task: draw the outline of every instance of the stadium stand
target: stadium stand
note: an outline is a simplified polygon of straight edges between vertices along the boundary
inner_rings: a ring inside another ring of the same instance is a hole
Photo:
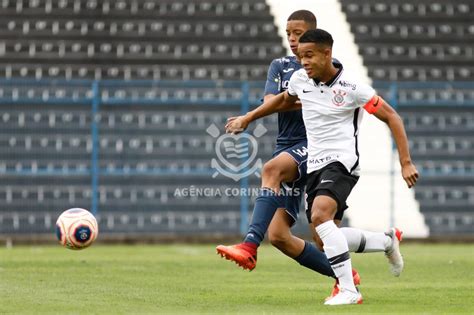
[[[226,119],[241,111],[243,99],[255,104],[262,98],[263,84],[269,62],[285,53],[268,7],[264,0],[214,1],[114,1],[64,0],[12,1],[0,1],[0,74],[6,81],[0,87],[1,115],[0,138],[0,175],[5,183],[0,190],[0,233],[17,235],[22,234],[51,233],[59,212],[72,207],[90,208],[94,193],[91,177],[94,168],[93,155],[98,154],[97,166],[100,171],[97,190],[97,210],[102,232],[129,233],[193,234],[198,233],[239,233],[241,226],[241,197],[223,194],[223,188],[240,189],[240,184],[222,176],[212,178],[211,160],[215,157],[215,139],[205,132],[212,123],[222,128]],[[273,149],[276,117],[271,117],[264,123],[270,131],[260,140],[258,157],[268,159]],[[230,86],[206,83],[183,86],[181,82],[190,80],[248,80],[261,82],[247,90],[238,82]],[[177,189],[190,192],[204,188],[221,189],[221,196],[176,196]],[[91,103],[100,102],[100,110],[96,113],[91,112]],[[99,136],[95,144],[92,130],[95,121]],[[158,80],[174,80],[167,86],[156,85]],[[92,80],[101,80],[95,92]],[[258,178],[249,180],[252,187],[258,182]]]
[[[212,179],[211,159],[215,158],[215,139],[206,133],[206,128],[212,124],[222,127],[226,118],[240,112],[241,90],[236,88],[212,89],[188,89],[178,88],[157,90],[144,86],[118,86],[116,82],[104,87],[99,96],[103,104],[95,120],[100,128],[96,149],[99,153],[98,215],[103,232],[156,233],[239,233],[241,198],[224,194],[224,188],[240,189],[240,184],[221,176]],[[6,184],[0,190],[0,223],[4,234],[49,232],[54,226],[54,221],[61,210],[78,206],[90,209],[92,195],[91,174],[94,145],[90,127],[93,121],[90,105],[75,104],[73,100],[91,102],[90,88],[18,87],[3,87],[3,98],[17,101],[12,104],[3,104],[0,149],[3,158],[0,164],[0,173]],[[275,134],[273,130],[259,140],[258,156],[266,159],[271,155]],[[205,188],[221,190],[218,196],[188,195]],[[250,98],[260,98],[261,88],[250,91]],[[47,95],[48,104],[35,105],[36,100]],[[276,117],[271,117],[263,124],[276,126]],[[206,101],[213,101],[217,105],[206,105]],[[251,183],[253,188],[257,183],[257,177]],[[198,104],[189,104],[194,99]]]
[[[30,1],[6,1],[1,1],[0,20],[0,68],[6,78],[14,77],[70,79],[84,78],[103,79],[162,79],[188,80],[193,79],[264,80],[269,61],[285,53],[268,7],[263,0],[255,1],[241,0],[232,2],[208,1],[104,1],[78,0],[50,1],[46,0]]]
[[[401,83],[396,93],[398,108],[406,125],[413,157],[423,176],[416,190],[416,197],[420,204],[420,208],[430,229],[430,236],[461,235],[472,235],[474,228],[474,177],[472,160],[474,144],[474,107],[473,80],[474,76],[473,49],[471,43],[474,37],[474,26],[472,18],[474,7],[473,1],[419,1],[415,3],[410,1],[369,0],[365,1],[341,0],[342,6],[370,75],[377,86],[377,80],[386,81],[411,81],[406,84]],[[415,82],[443,81],[445,85],[422,85]],[[386,98],[391,99],[390,93],[386,90]],[[383,91],[383,83],[378,85]]]
[[[1,0],[0,5],[0,122],[0,177],[4,183],[0,188],[0,236],[52,233],[57,215],[69,207],[90,208],[95,197],[101,232],[124,233],[198,234],[207,233],[235,234],[242,230],[241,211],[249,200],[234,196],[222,195],[213,197],[176,195],[176,188],[240,189],[242,185],[220,175],[213,179],[212,160],[215,156],[215,139],[205,132],[210,125],[222,126],[226,118],[260,101],[268,65],[272,59],[285,54],[269,6],[264,0],[206,1],[171,0],[18,0]],[[473,100],[473,47],[472,1],[436,1],[340,0],[371,78],[385,96],[391,98],[393,86],[380,81],[420,82],[443,81],[443,87],[400,83],[395,93],[399,109],[406,123],[414,158],[424,177],[415,191],[432,236],[473,233],[474,229],[474,165],[471,158],[474,152],[474,111]],[[276,115],[262,122],[269,131],[259,139],[258,157],[267,160],[272,152],[276,126]],[[97,194],[90,179],[99,170]],[[258,177],[249,177],[250,188],[258,185]],[[256,85],[244,86],[247,81],[258,81]],[[94,103],[100,103],[100,109],[94,113]],[[171,79],[169,86],[157,84]],[[229,86],[221,82],[233,81]]]

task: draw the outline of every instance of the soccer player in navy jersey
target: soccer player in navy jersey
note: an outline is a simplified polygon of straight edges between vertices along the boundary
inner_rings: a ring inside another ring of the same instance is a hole
[[[350,254],[352,238],[337,227],[336,217],[347,208],[346,201],[352,189],[358,181],[360,173],[358,143],[358,132],[363,112],[362,108],[367,112],[387,124],[392,133],[398,150],[402,176],[409,188],[415,186],[419,175],[410,157],[408,142],[402,120],[392,107],[376,94],[374,89],[346,71],[341,64],[335,64],[332,58],[333,38],[328,32],[319,29],[306,31],[299,40],[298,51],[304,69],[297,70],[291,78],[287,90],[270,99],[254,110],[229,122],[226,126],[226,132],[238,133],[245,129],[250,122],[273,113],[302,108],[303,117],[306,128],[308,142],[307,177],[307,214],[323,244],[325,253],[339,282],[339,292],[326,300],[325,305],[362,304],[362,296],[354,285]],[[399,251],[400,230],[393,228],[385,237],[392,239],[391,245],[385,250],[393,271],[400,271],[404,263]],[[383,235],[379,235],[373,239],[382,240]]]
[[[275,151],[272,159],[265,164],[262,171],[262,181],[260,194],[256,199],[251,223],[243,243],[232,246],[219,245],[216,250],[223,256],[236,262],[245,269],[253,270],[256,265],[258,247],[263,240],[267,228],[270,242],[282,252],[304,266],[324,275],[336,278],[334,273],[325,254],[313,244],[292,235],[291,228],[297,219],[306,181],[306,170],[307,148],[306,132],[301,110],[278,113],[278,134]],[[265,89],[264,101],[268,101],[281,92],[287,90],[289,80],[293,73],[302,67],[296,56],[287,56],[273,60],[269,68]],[[288,42],[293,53],[297,53],[299,37],[307,30],[316,28],[316,17],[308,10],[298,10],[289,16],[286,29]],[[358,273],[354,269],[354,282],[357,286],[360,281]],[[338,288],[336,282],[332,295],[337,294]],[[318,237],[312,228],[314,238]],[[235,118],[229,118],[230,122]]]

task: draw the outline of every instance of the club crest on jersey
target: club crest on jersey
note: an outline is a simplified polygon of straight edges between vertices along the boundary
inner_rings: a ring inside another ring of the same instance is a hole
[[[341,90],[333,90],[334,96],[332,100],[332,101],[334,105],[339,107],[344,105],[345,103],[345,98],[344,98],[347,94],[348,93]]]

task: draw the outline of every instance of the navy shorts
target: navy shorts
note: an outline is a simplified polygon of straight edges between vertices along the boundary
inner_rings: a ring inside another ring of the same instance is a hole
[[[282,202],[282,206],[293,220],[293,224],[297,221],[300,208],[303,199],[307,176],[307,141],[304,140],[295,144],[287,145],[277,145],[272,157],[275,157],[280,154],[289,154],[293,159],[297,165],[299,174],[298,178],[294,181],[289,183],[282,183],[281,188],[283,193]]]
[[[315,198],[320,195],[329,196],[337,202],[337,210],[334,219],[338,220],[342,220],[344,212],[348,207],[346,201],[352,190],[358,181],[359,177],[350,174],[342,163],[338,162],[334,162],[327,165],[321,169],[308,174],[306,194],[307,207],[306,214],[309,222],[311,222],[311,209]]]

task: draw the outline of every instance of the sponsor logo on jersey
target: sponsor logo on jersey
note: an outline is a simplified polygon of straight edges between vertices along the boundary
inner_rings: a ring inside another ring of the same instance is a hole
[[[357,89],[356,88],[356,84],[351,83],[347,81],[341,80],[339,80],[339,85],[343,86],[344,87],[349,87],[353,90]]]
[[[277,62],[282,63],[282,64],[291,62],[290,58],[286,57],[283,57],[276,59]]]
[[[337,160],[339,157],[340,156],[336,154],[335,156],[334,154],[321,158],[317,158],[319,159],[313,158],[308,160],[308,164],[313,164],[318,165],[324,163],[326,163],[333,160]]]

